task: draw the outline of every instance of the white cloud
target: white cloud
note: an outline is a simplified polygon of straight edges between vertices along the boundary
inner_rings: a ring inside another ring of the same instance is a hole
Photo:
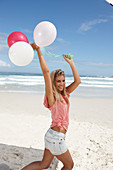
[[[113,64],[102,63],[90,62],[86,62],[82,61],[84,62],[80,61],[82,62],[77,62],[77,64],[83,65],[92,66],[105,67],[113,67]]]
[[[108,17],[112,18],[110,19],[113,19],[113,15],[112,15]]]
[[[4,32],[0,32],[0,52],[6,50],[7,46],[8,48],[7,43],[7,38],[8,34]]]
[[[8,34],[4,32],[0,32],[0,37],[1,35],[4,36],[8,36]]]
[[[52,51],[60,49],[62,47],[66,46],[70,44],[70,42],[65,40],[65,39],[59,37],[59,38],[56,39],[55,44],[52,45],[47,47],[48,50]]]
[[[10,64],[7,63],[1,60],[0,61],[0,66],[3,67],[11,67]]]
[[[5,44],[1,44],[0,42],[0,52],[6,50],[7,49],[7,45]]]
[[[22,32],[30,33],[31,35],[32,31],[27,29],[26,29],[22,29]]]
[[[54,63],[61,63],[59,64],[63,63],[66,63],[66,61],[61,60],[61,58],[58,59],[60,60],[48,60],[49,62]]]
[[[66,42],[63,38],[57,38],[57,41],[62,43],[63,41],[63,43]]]
[[[45,48],[49,51],[53,51],[59,49],[59,46],[61,45],[51,45],[53,46],[49,46]]]
[[[93,26],[97,25],[98,24],[108,22],[108,20],[106,19],[96,19],[91,21],[83,23],[82,23],[78,31],[80,32],[87,31],[93,28]]]
[[[4,37],[0,37],[0,44],[5,44],[6,43],[6,39]]]

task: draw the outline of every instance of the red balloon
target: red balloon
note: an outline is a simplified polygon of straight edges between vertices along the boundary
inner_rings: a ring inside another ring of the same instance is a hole
[[[9,47],[10,47],[15,43],[19,41],[23,41],[27,43],[29,43],[28,39],[25,34],[24,34],[21,32],[15,31],[17,32],[12,32],[8,37],[7,42]]]

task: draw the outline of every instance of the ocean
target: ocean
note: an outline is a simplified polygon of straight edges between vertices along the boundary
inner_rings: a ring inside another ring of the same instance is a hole
[[[16,74],[18,73],[12,74],[5,74],[1,73],[0,76],[0,92],[8,92],[25,93],[40,94],[44,94],[44,80],[43,75],[39,74]],[[77,97],[88,97],[113,98],[113,78],[111,77],[96,77],[84,76],[80,76],[81,80],[81,84],[79,86],[72,94],[72,96]],[[68,86],[74,80],[72,76],[66,76],[66,86]]]

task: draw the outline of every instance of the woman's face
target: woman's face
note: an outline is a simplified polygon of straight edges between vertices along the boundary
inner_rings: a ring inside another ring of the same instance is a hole
[[[61,93],[63,90],[65,86],[65,77],[62,75],[58,76],[55,78],[55,86],[58,92]]]

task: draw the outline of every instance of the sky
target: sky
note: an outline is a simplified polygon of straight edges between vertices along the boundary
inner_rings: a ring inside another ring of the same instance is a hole
[[[37,24],[44,21],[48,21],[54,24],[57,30],[57,36],[54,42],[46,48],[52,53],[57,55],[68,54],[70,53],[74,55],[73,59],[76,67],[80,75],[89,76],[106,76],[110,77],[113,76],[113,7],[104,0],[41,0],[34,0],[30,1],[26,0],[6,0],[2,1],[0,1],[0,72],[7,72],[30,73],[41,73],[41,71],[36,51],[35,56],[33,60],[29,65],[20,67],[15,65],[10,61],[9,56],[9,48],[7,44],[7,39],[10,34],[15,31],[19,31],[24,33],[27,37],[30,43],[34,43],[33,34],[34,30]],[[44,52],[44,48],[42,48],[42,52],[45,59],[48,65],[50,71],[61,68],[66,72],[66,74],[73,75],[69,65],[61,57],[57,58],[52,58],[51,56],[47,56]]]

